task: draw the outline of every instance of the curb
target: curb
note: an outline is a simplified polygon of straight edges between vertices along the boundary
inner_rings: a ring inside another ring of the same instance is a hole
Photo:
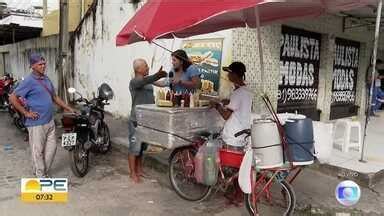
[[[318,171],[327,175],[337,177],[344,180],[350,180],[354,181],[360,185],[368,188],[372,188],[378,183],[384,179],[384,170],[382,170],[376,173],[365,173],[359,172],[345,168],[335,166],[328,164],[322,164],[316,163],[311,166],[307,167],[313,170]]]

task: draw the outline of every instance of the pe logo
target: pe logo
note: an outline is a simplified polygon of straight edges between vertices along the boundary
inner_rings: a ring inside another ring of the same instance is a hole
[[[21,183],[21,200],[25,202],[67,202],[68,198],[68,182],[66,178],[22,178]]]
[[[345,206],[351,206],[356,204],[359,200],[361,196],[361,192],[360,187],[354,182],[349,180],[341,182],[337,186],[335,192],[336,199],[337,199],[339,203]]]

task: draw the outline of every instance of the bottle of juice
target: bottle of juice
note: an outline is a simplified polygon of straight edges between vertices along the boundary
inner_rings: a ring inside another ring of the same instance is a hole
[[[166,96],[166,100],[169,101],[171,101],[171,94],[169,90],[167,90]]]
[[[177,100],[176,95],[174,91],[173,90],[171,96],[172,94],[172,98],[173,106],[177,106]]]
[[[188,92],[185,92],[184,95],[185,107],[190,107],[190,97]]]
[[[179,108],[181,105],[182,95],[178,92],[177,91],[175,95],[176,101],[176,103]]]
[[[193,95],[192,92],[189,94],[190,107],[192,108],[195,107],[194,93]]]

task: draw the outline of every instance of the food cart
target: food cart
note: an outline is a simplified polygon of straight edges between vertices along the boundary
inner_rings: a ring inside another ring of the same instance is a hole
[[[225,122],[217,111],[208,107],[160,107],[154,104],[148,104],[146,105],[138,105],[136,108],[136,114],[138,126],[136,129],[136,138],[138,142],[142,142],[164,148],[169,149],[173,149],[184,146],[190,145],[194,137],[201,132],[208,132],[215,133],[220,132]]]

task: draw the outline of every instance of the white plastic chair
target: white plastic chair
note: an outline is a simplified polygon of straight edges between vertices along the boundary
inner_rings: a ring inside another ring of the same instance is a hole
[[[341,146],[343,152],[349,152],[350,147],[351,148],[355,148],[357,147],[359,153],[362,149],[362,130],[361,125],[359,121],[353,121],[349,119],[341,119],[336,121],[334,131],[334,144]],[[352,134],[356,134],[358,140],[352,140],[351,136],[353,131],[354,133]],[[336,137],[337,133],[340,129],[342,130],[342,134],[340,137]]]

